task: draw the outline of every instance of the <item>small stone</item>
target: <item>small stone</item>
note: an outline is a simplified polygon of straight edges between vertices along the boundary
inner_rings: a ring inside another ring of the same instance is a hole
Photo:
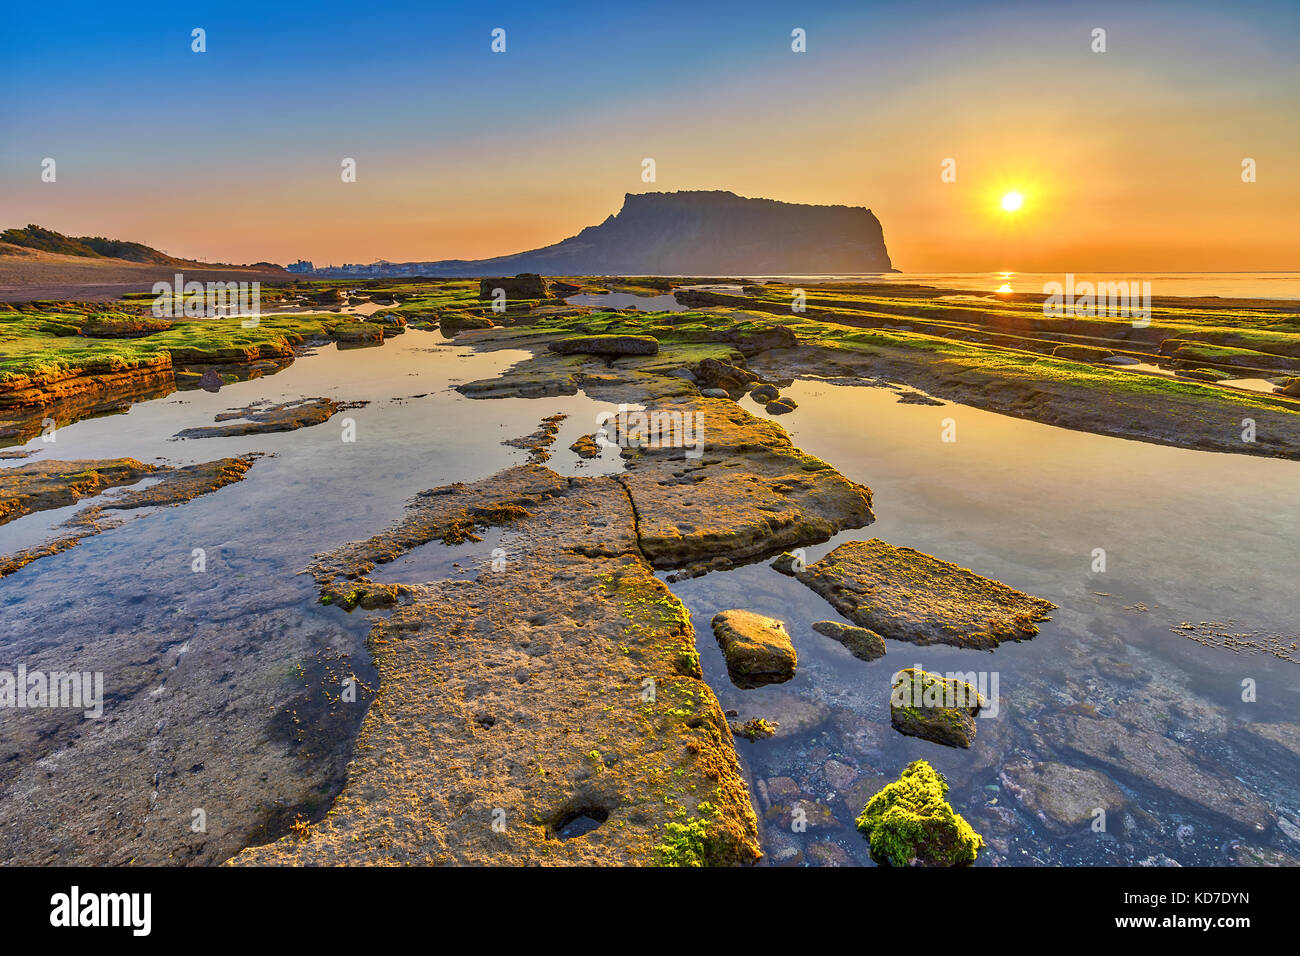
[[[848,788],[858,779],[859,773],[855,768],[835,760],[828,760],[822,769],[828,783],[837,790],[843,790]]]
[[[726,659],[730,677],[737,687],[748,688],[787,681],[793,677],[797,659],[790,637],[781,621],[743,610],[729,610],[718,613],[712,620],[712,627]]]
[[[874,660],[885,655],[886,649],[883,639],[880,635],[870,629],[831,621],[820,621],[813,624],[813,630],[842,644],[857,658],[866,661]]]
[[[784,552],[771,562],[770,567],[782,574],[793,576],[798,572],[803,570],[803,560],[797,555],[788,552]]]

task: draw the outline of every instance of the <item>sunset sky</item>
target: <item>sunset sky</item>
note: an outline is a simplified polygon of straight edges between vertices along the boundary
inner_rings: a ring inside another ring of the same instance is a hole
[[[870,206],[881,220],[893,263],[904,271],[1298,270],[1300,260],[1300,4],[1292,2],[1174,3],[696,3],[411,3],[9,4],[0,38],[0,228],[36,223],[64,232],[140,240],[176,255],[214,260],[335,263],[484,257],[521,251],[561,240],[617,211],[626,192],[712,188],[793,202]],[[999,200],[1012,189],[1025,197],[1018,213],[1003,213]],[[489,50],[494,26],[507,30],[504,55]],[[207,53],[190,52],[194,27],[206,29]],[[340,181],[345,156],[357,161],[357,183]],[[807,32],[807,53],[791,52],[791,30]],[[657,161],[657,182],[640,180],[644,157]],[[1090,50],[1095,27],[1106,29],[1107,53]],[[1257,183],[1241,182],[1245,157],[1257,161]],[[57,162],[57,182],[40,181],[45,157]],[[957,182],[940,180],[944,159],[956,159]]]

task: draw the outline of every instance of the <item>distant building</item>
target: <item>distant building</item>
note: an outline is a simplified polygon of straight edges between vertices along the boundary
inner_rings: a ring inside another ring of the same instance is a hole
[[[310,273],[315,271],[314,264],[310,261],[301,259],[286,267],[288,272],[302,274]]]

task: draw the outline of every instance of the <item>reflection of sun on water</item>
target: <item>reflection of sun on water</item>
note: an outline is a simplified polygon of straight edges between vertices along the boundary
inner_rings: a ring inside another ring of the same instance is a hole
[[[1004,283],[996,290],[997,294],[1008,294],[1013,293],[1013,290],[1009,283]]]

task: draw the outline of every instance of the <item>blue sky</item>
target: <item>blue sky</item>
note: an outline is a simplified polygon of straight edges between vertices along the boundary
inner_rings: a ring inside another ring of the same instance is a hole
[[[1044,242],[1063,263],[1081,254],[1058,226],[1069,215],[1095,243],[1097,204],[1133,208],[1136,225],[1195,200],[1236,157],[1261,153],[1268,176],[1254,193],[1211,193],[1208,202],[1246,217],[1224,236],[1272,234],[1268,209],[1300,196],[1278,185],[1296,179],[1300,3],[843,3],[468,4],[464,3],[12,4],[1,35],[0,200],[5,226],[34,221],[67,232],[119,235],[210,258],[357,260],[499,254],[557,240],[616,210],[625,191],[719,187],[791,201],[861,203],[880,212],[895,256],[912,268],[976,268],[980,253],[1028,260]],[[977,189],[1020,177],[1042,181],[1039,233],[979,221]],[[949,154],[966,160],[961,190],[934,191],[930,167]],[[1150,260],[1165,236],[1158,232],[1121,253],[1157,268],[1175,268],[1196,250],[1176,248],[1169,263]],[[358,160],[359,182],[340,190],[337,171],[343,156]],[[1110,49],[1100,58],[1088,50],[1089,30],[1106,27]],[[641,157],[655,157],[661,178],[651,186],[638,181]],[[59,161],[58,185],[39,182],[39,162],[48,155]],[[1295,248],[1278,239],[1258,260],[1275,266]],[[507,54],[489,52],[492,28],[507,29]],[[807,30],[808,53],[792,55],[789,32]],[[193,27],[206,29],[207,53],[190,52]],[[1210,268],[1232,250],[1215,247],[1195,267]],[[1060,146],[1074,136],[1073,158]]]

